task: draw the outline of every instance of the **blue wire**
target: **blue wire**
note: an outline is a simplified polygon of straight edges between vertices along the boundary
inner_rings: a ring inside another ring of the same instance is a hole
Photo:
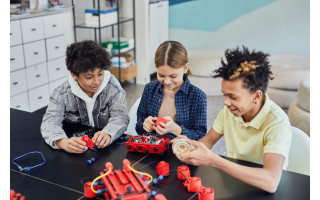
[[[34,168],[37,167],[38,167],[45,164],[46,162],[46,161],[42,153],[38,151],[32,151],[34,152],[30,152],[22,155],[18,157],[13,159],[12,162],[14,164],[18,167],[20,171],[29,171]],[[34,153],[39,153],[43,159],[43,162],[39,164],[29,167],[22,167],[18,164],[15,161],[21,158],[30,154],[36,154]]]

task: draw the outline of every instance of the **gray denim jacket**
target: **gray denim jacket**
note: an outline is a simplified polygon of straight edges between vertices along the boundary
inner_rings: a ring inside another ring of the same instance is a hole
[[[63,120],[76,123],[87,124],[89,120],[85,102],[71,92],[71,87],[68,80],[53,91],[50,97],[49,104],[41,125],[41,133],[47,144],[53,148],[58,149],[54,142],[63,138],[68,138],[62,127]],[[95,127],[101,128],[103,132],[108,133],[111,137],[111,143],[124,133],[129,123],[129,117],[127,113],[125,92],[116,78],[112,74],[109,81],[103,91],[98,95],[94,105],[92,114]]]

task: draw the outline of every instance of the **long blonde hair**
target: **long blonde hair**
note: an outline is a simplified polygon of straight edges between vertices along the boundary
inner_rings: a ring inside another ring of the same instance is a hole
[[[180,68],[184,66],[188,63],[188,58],[186,48],[180,43],[176,41],[164,41],[158,48],[155,54],[155,60],[154,58],[155,66],[158,67],[163,65],[167,65],[173,68]],[[192,74],[189,68],[185,76],[190,77]]]

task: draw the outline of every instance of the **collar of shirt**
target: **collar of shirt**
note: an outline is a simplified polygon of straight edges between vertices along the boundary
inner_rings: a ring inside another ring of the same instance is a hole
[[[182,86],[177,92],[177,94],[180,90],[181,91],[186,94],[188,94],[189,89],[191,84],[189,80],[185,74],[183,77],[184,82]],[[159,81],[160,85],[159,83],[156,89],[156,91],[160,91],[158,92],[163,93],[163,86]]]
[[[256,129],[258,129],[260,128],[262,124],[265,120],[270,111],[270,100],[267,94],[266,93],[264,98],[265,102],[262,108],[256,116],[249,122],[244,122],[242,117],[235,117],[235,119],[241,123],[244,127],[248,127],[250,126]]]

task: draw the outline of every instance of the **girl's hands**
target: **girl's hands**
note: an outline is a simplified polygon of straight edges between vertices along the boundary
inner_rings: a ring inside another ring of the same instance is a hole
[[[155,130],[154,128],[155,122],[157,118],[158,117],[154,117],[151,116],[147,117],[144,121],[143,125],[143,129],[147,132],[153,132],[151,131]]]
[[[172,133],[177,136],[181,135],[182,130],[180,126],[174,122],[174,120],[169,116],[165,116],[167,117],[162,117],[168,121],[166,123],[160,122],[160,126],[154,127],[154,129],[159,135],[163,135],[168,133]]]

